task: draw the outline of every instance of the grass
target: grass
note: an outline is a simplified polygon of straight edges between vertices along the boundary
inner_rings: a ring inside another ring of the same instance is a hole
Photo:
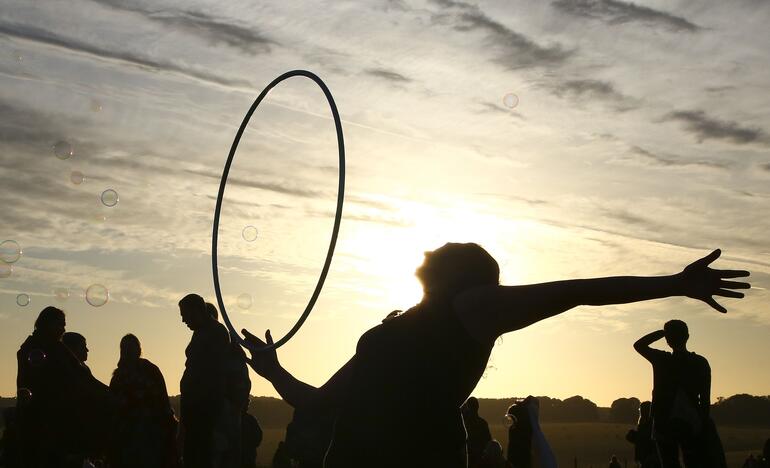
[[[624,424],[602,423],[545,423],[542,428],[557,457],[559,466],[563,468],[573,468],[576,456],[580,467],[604,468],[608,465],[611,455],[616,454],[622,462],[627,459],[628,467],[633,467],[633,446],[625,440],[625,434],[631,426]],[[734,427],[720,427],[719,432],[727,454],[728,467],[740,468],[748,455],[760,453],[764,441],[770,437],[770,428]],[[284,430],[274,429],[265,429],[263,441],[258,451],[258,466],[269,467],[278,442],[284,439]],[[501,424],[491,424],[490,428],[493,437],[500,441],[505,448],[507,442],[507,429]]]

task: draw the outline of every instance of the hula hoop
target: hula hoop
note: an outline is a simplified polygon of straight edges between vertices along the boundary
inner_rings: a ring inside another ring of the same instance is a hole
[[[221,207],[229,171],[242,135],[254,112],[270,90],[283,81],[294,76],[303,76],[312,80],[321,88],[327,100],[333,116],[337,137],[339,160],[339,179],[335,219],[331,237],[325,261],[316,286],[304,311],[298,320],[285,336],[272,344],[258,350],[263,351],[276,349],[290,340],[303,324],[309,315],[319,296],[328,272],[336,244],[341,220],[344,195],[345,175],[345,156],[343,134],[340,116],[332,95],[325,83],[314,73],[304,70],[292,70],[281,75],[271,82],[259,95],[246,114],[232,144],[223,172],[218,193],[214,217],[212,243],[212,266],[214,285],[218,304],[226,325],[232,335],[236,337],[240,345],[246,347],[245,342],[234,328],[229,318],[221,293],[218,270],[218,232]]]

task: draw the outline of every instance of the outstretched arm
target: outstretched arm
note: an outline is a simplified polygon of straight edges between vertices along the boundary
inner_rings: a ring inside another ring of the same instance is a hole
[[[718,249],[708,255],[690,264],[681,272],[675,275],[651,277],[628,276],[570,280],[520,286],[489,286],[476,288],[460,294],[455,301],[455,309],[468,330],[475,337],[486,340],[493,339],[503,333],[523,328],[539,321],[559,314],[579,305],[598,305],[621,304],[675,296],[685,296],[701,300],[720,312],[727,311],[712,298],[713,295],[740,298],[744,295],[732,289],[746,289],[750,287],[748,283],[728,281],[724,279],[748,276],[750,272],[739,270],[715,270],[707,266],[722,254]]]
[[[346,394],[352,374],[354,358],[349,361],[332,376],[322,387],[318,388],[303,382],[298,379],[280,365],[275,350],[265,351],[260,351],[261,347],[274,344],[269,330],[265,333],[266,343],[244,329],[243,332],[247,347],[251,354],[251,358],[247,362],[257,374],[270,381],[283,400],[295,408],[300,407],[305,408],[310,406],[323,407],[338,407]]]

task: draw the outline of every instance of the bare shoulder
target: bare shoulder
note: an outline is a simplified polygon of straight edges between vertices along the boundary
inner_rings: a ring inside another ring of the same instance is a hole
[[[453,310],[468,333],[477,340],[483,343],[496,339],[499,334],[499,328],[496,313],[493,305],[496,301],[497,297],[500,293],[501,286],[479,286],[462,292],[456,296],[453,302]]]

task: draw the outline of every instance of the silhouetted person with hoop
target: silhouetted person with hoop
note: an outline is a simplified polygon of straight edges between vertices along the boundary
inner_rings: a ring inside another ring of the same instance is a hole
[[[179,466],[176,445],[177,422],[169,399],[164,377],[157,366],[142,356],[141,343],[135,335],[127,334],[120,340],[120,358],[111,380],[109,388],[118,401],[118,415],[112,448],[110,452],[110,468],[130,468],[134,467],[155,468],[173,468]]]
[[[473,397],[469,397],[463,405],[461,409],[463,419],[467,434],[467,446],[468,466],[474,468],[479,464],[485,449],[492,438],[487,421],[478,415],[479,407],[479,403],[477,398]]]
[[[689,338],[689,332],[686,323],[680,320],[669,320],[662,329],[648,334],[638,340],[634,345],[635,350],[653,365],[653,397],[652,401],[653,435],[663,466],[667,468],[679,466],[679,448],[687,467],[724,466],[724,453],[721,454],[721,462],[717,460],[720,454],[709,453],[711,446],[705,446],[712,431],[709,415],[710,401],[711,371],[707,359],[693,352],[689,352],[686,345]],[[667,344],[672,348],[672,353],[652,348],[649,346],[662,338],[666,339]]]
[[[185,468],[207,468],[215,466],[214,430],[223,410],[225,402],[225,374],[222,364],[226,355],[230,349],[230,340],[226,329],[211,316],[202,297],[195,294],[189,294],[179,301],[180,314],[183,322],[194,332],[185,352],[186,356],[185,368],[180,384],[180,437],[183,448],[183,459]]]
[[[355,355],[320,388],[301,382],[279,364],[275,350],[262,350],[266,343],[244,330],[246,340],[252,352],[250,364],[255,371],[270,381],[284,400],[296,408],[313,407],[335,408],[338,412],[332,442],[326,455],[325,466],[331,468],[368,466],[374,468],[439,466],[449,468],[466,467],[465,435],[460,408],[477,384],[483,373],[496,338],[505,333],[520,329],[580,305],[602,305],[627,303],[673,296],[687,296],[705,301],[719,310],[725,310],[712,299],[712,295],[742,295],[730,289],[749,287],[746,283],[729,282],[722,279],[749,275],[743,271],[712,270],[707,266],[721,254],[718,250],[693,263],[678,274],[655,277],[617,277],[571,280],[521,286],[500,286],[498,263],[477,244],[449,244],[425,255],[425,261],[416,273],[423,285],[424,295],[421,302],[402,314],[370,329],[359,339]],[[269,331],[265,335],[267,344],[273,343]]]

